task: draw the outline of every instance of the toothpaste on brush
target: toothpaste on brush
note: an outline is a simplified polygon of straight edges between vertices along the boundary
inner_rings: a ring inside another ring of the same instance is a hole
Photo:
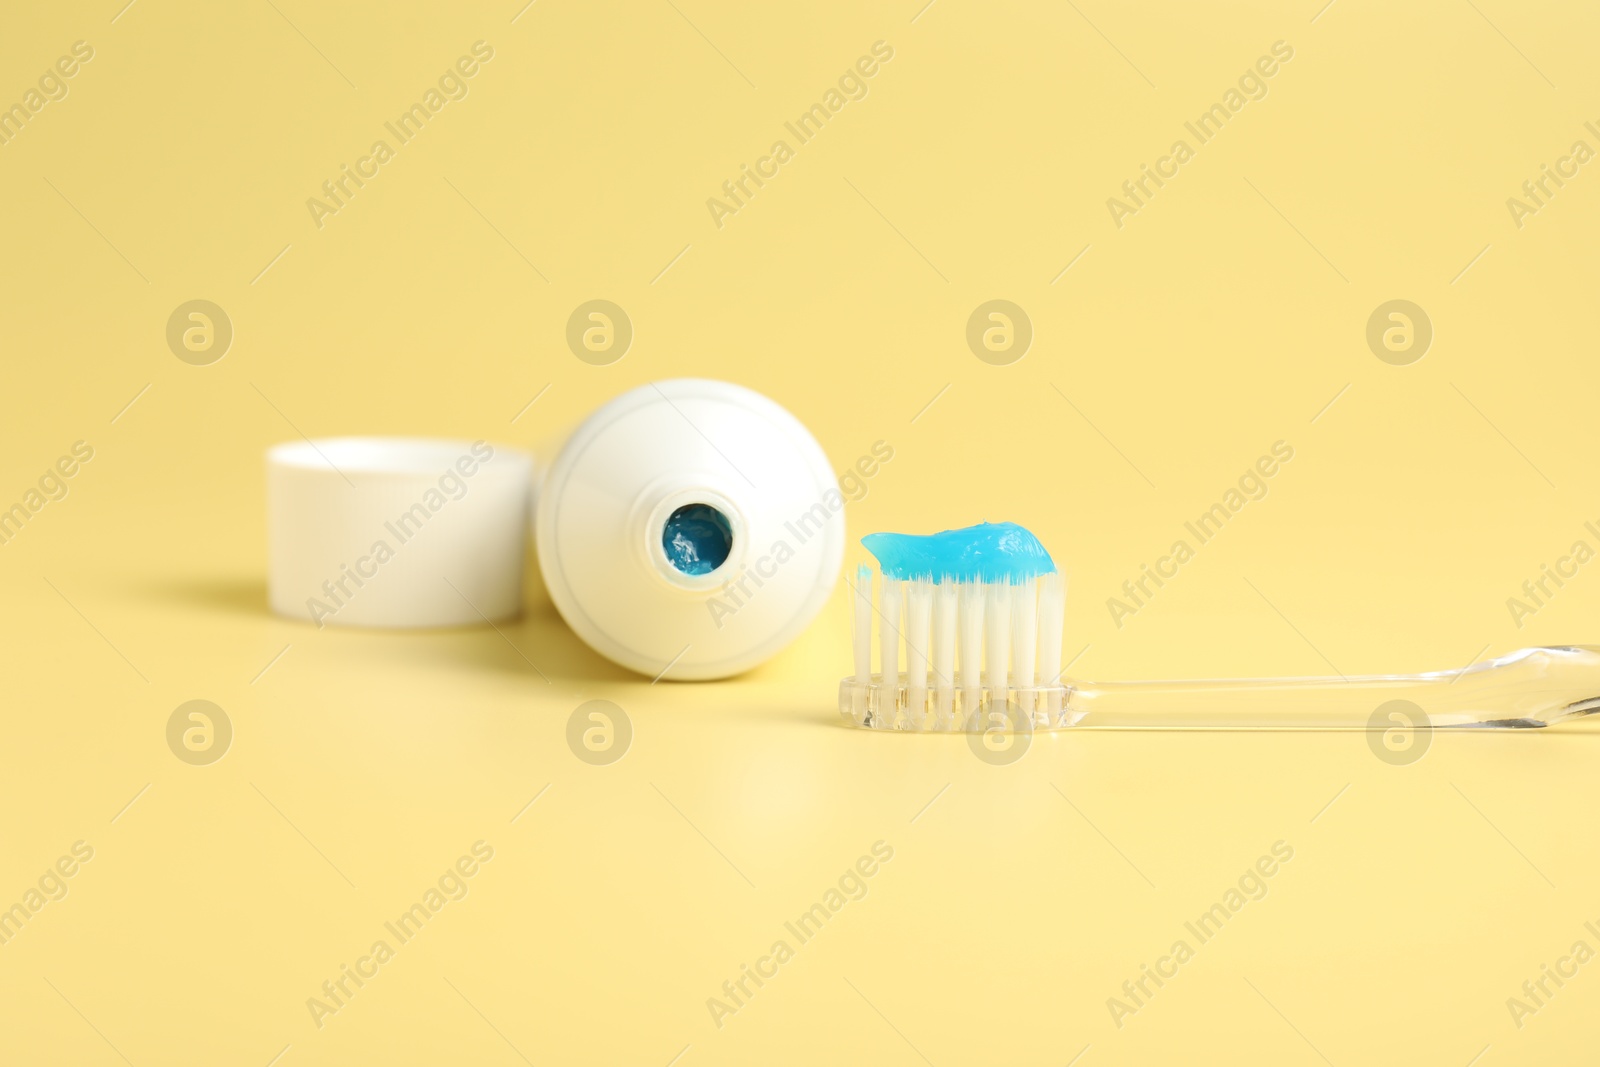
[[[874,606],[872,569],[862,565],[855,585],[855,675],[841,684],[841,714],[857,725],[879,728],[941,731],[1064,725],[1065,688],[1059,684],[1066,581],[1037,537],[1014,523],[985,524],[928,535],[874,533],[861,540],[879,563],[882,589]],[[873,617],[879,619],[879,672],[871,672]]]

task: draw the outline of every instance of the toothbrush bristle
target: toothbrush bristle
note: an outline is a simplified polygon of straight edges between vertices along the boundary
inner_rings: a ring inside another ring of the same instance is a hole
[[[855,675],[857,683],[864,686],[871,682],[871,646],[873,599],[872,584],[872,569],[862,564],[858,569],[854,591],[854,657]]]
[[[1012,669],[1016,688],[1023,690],[1030,689],[1038,683],[1035,675],[1038,632],[1037,623],[1036,580],[1029,577],[1011,586],[1012,617],[1011,622],[1011,651]],[[1031,693],[1018,693],[1020,712],[1031,719],[1033,711]]]
[[[959,612],[959,592],[957,583],[952,580],[941,580],[934,584],[935,607],[932,623],[933,657],[932,668],[935,684],[935,716],[937,729],[951,729],[954,724],[954,699],[957,635]]]
[[[880,632],[880,669],[884,680],[899,678],[899,651],[902,638],[901,629],[902,625],[903,583],[899,580],[885,576],[881,582],[882,598],[879,608],[882,624]]]
[[[906,713],[913,728],[921,729],[925,718],[933,594],[932,582],[926,579],[915,579],[907,584],[907,610],[905,622],[907,696]]]
[[[959,582],[959,607],[958,618],[959,640],[959,677],[962,694],[961,716],[964,727],[970,728],[977,713],[982,685],[981,670],[986,597],[982,581],[974,580]]]
[[[1038,609],[1039,619],[1038,635],[1039,639],[1039,681],[1041,685],[1052,685],[1058,683],[1062,669],[1061,661],[1065,603],[1065,581],[1063,575],[1057,572],[1043,576],[1040,580]]]
[[[1001,708],[1010,684],[1008,672],[1009,663],[1011,610],[1010,603],[1010,587],[1008,581],[984,582],[986,595],[985,616],[984,684],[990,693],[992,705],[996,694],[1000,694]]]
[[[895,568],[861,568],[856,574],[854,606],[856,669],[853,720],[863,725],[907,729],[1026,729],[1036,725],[1062,725],[1066,691],[1061,685],[1061,642],[1067,583],[1040,546],[1021,557],[996,558],[978,551],[942,570],[908,551],[900,534],[872,534],[861,540],[877,555],[895,555]],[[970,534],[1009,539],[1031,535],[1017,526],[988,526],[934,536]],[[878,671],[872,670],[872,634],[877,626]]]

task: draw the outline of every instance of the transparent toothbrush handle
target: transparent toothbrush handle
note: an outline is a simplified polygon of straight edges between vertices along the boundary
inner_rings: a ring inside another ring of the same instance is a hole
[[[1600,648],[1587,646],[1529,648],[1463,669],[1410,675],[1069,683],[1061,727],[1191,729],[1195,728],[1362,729],[1389,724],[1379,709],[1390,701],[1406,701],[1417,706],[1427,725],[1438,727],[1540,728],[1600,711]]]

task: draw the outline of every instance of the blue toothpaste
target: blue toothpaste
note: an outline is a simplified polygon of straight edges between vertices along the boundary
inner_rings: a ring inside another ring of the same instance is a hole
[[[1017,581],[1057,571],[1046,549],[1030,531],[1013,523],[983,523],[974,526],[927,535],[875,533],[862,537],[862,544],[877,559],[884,577],[902,580],[921,578],[945,580]]]
[[[706,504],[692,504],[676,509],[666,523],[662,534],[663,549],[670,563],[685,575],[697,576],[712,573],[725,562],[731,551],[732,533],[727,519],[720,511]]]

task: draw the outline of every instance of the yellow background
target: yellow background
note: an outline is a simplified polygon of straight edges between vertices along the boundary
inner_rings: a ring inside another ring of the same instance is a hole
[[[769,394],[804,420],[841,469],[882,438],[896,453],[847,513],[851,534],[1009,519],[1035,529],[1068,572],[1071,673],[1092,679],[1450,668],[1529,644],[1599,641],[1600,574],[1585,570],[1519,629],[1505,603],[1600,518],[1592,448],[1594,259],[1600,187],[1593,162],[1519,230],[1504,203],[1600,119],[1594,11],[1576,2],[1017,4],[716,4],[705,0],[365,5],[111,1],[9,7],[0,36],[0,104],[17,100],[79,39],[96,55],[1,153],[1,500],[8,506],[80,438],[96,455],[0,554],[4,705],[0,906],[16,901],[79,839],[95,856],[0,952],[0,1061],[23,1064],[643,1063],[1582,1063],[1591,1058],[1600,964],[1584,969],[1519,1030],[1505,1002],[1600,919],[1592,737],[1440,735],[1419,763],[1385,765],[1360,734],[1087,734],[1041,737],[1015,766],[981,764],[960,738],[864,735],[838,725],[833,686],[849,664],[843,596],[784,656],[726,684],[649,685],[590,654],[560,623],[532,575],[527,617],[501,628],[399,635],[311,629],[266,612],[262,451],[303,431],[478,437],[552,451],[605,398],[662,376],[726,377]],[[1146,608],[1117,628],[1104,603],[1281,438],[1296,457]],[[305,1003],[480,838],[496,855],[453,902],[319,1030]],[[480,38],[495,57],[338,215],[315,227],[305,203]],[[854,901],[719,1030],[705,1005],[879,839],[895,854]],[[895,58],[720,230],[704,203],[881,39]],[[1120,1030],[1105,1005],[1279,839],[1295,859]],[[1280,39],[1295,58],[1120,230],[1105,204]],[[202,768],[174,759],[163,734],[174,707],[196,697],[224,707],[236,732],[225,759]],[[565,348],[567,315],[593,297],[625,307],[637,337],[620,363],[590,367]],[[568,714],[594,697],[622,705],[636,734],[620,763],[588,767],[565,747]],[[1020,363],[990,367],[965,346],[967,316],[994,297],[1026,308],[1036,339]],[[163,336],[174,307],[200,297],[226,308],[236,339],[220,363],[182,364]],[[1426,309],[1436,337],[1420,363],[1381,363],[1363,339],[1372,309],[1399,297]]]

